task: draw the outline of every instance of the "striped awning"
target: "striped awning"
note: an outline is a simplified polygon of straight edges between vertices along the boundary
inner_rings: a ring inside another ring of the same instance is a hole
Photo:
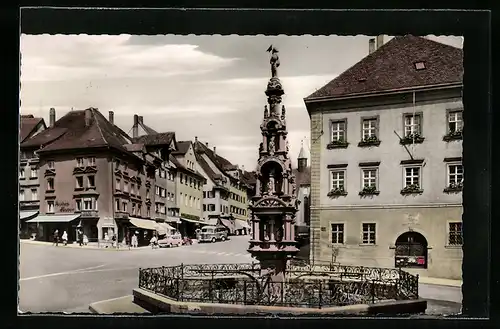
[[[156,229],[158,233],[158,234],[162,235],[167,234],[171,232],[176,230],[175,228],[166,223],[157,223],[157,227]]]
[[[20,211],[20,219],[22,220],[26,220],[24,219],[30,218],[34,216],[38,215],[39,212],[37,211]]]
[[[236,219],[235,222],[235,228],[238,229],[250,229],[250,225],[245,221]]]
[[[183,220],[189,222],[200,224],[206,224],[203,221],[191,219],[183,217],[180,218]]]
[[[49,223],[59,223],[70,222],[80,217],[80,214],[73,214],[69,215],[44,215],[38,216],[30,220],[26,221],[28,224],[28,222]]]

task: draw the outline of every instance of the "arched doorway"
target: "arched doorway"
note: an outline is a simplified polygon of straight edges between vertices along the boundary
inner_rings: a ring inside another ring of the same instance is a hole
[[[421,233],[410,231],[400,235],[396,240],[395,257],[395,267],[400,268],[419,268],[426,269],[428,264],[428,244],[426,239]]]

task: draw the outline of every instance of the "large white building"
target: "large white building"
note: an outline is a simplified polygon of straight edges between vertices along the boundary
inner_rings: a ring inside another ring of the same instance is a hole
[[[305,99],[311,123],[311,260],[335,261],[345,264],[408,268],[423,276],[461,279],[462,247],[462,184],[463,180],[462,153],[462,50],[420,37],[405,36],[395,38],[375,50],[371,39],[369,55]]]

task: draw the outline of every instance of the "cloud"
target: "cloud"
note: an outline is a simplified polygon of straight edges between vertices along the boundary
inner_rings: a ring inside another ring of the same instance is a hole
[[[207,73],[233,64],[238,58],[225,58],[200,51],[197,45],[187,44],[165,44],[131,45],[127,43],[130,36],[126,35],[109,36],[73,35],[21,35],[21,81],[51,81],[75,79],[93,79],[119,77],[154,77],[201,74]]]

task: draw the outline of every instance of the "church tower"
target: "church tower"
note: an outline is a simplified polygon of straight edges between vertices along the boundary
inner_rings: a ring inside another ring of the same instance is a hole
[[[259,157],[256,170],[257,176],[256,193],[252,200],[250,208],[252,219],[252,236],[248,251],[261,262],[261,269],[268,269],[272,274],[272,281],[283,281],[287,261],[299,251],[296,245],[294,228],[295,216],[297,209],[295,177],[292,172],[292,167],[289,155],[289,146],[287,137],[286,116],[285,106],[281,104],[284,91],[280,80],[277,74],[277,68],[279,64],[278,51],[272,46],[267,50],[273,53],[270,60],[272,76],[268,82],[266,92],[268,105],[264,106],[263,120],[260,126],[262,138],[259,149]]]
[[[304,148],[303,143],[303,139],[301,142],[301,148],[297,159],[298,163],[298,172],[303,172],[307,167],[307,157]]]

